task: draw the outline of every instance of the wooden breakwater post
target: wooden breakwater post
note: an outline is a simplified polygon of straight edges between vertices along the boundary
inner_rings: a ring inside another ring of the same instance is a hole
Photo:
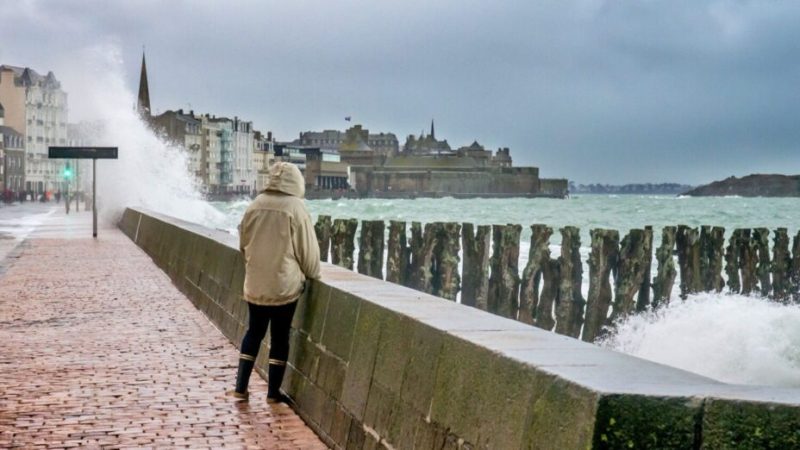
[[[590,231],[591,243],[591,251],[588,262],[589,268],[589,289],[587,297],[584,328],[583,327],[582,339],[587,342],[593,342],[600,335],[601,329],[605,325],[612,300],[612,290],[610,278],[611,272],[617,267],[619,259],[619,234],[618,230],[600,229],[594,229]]]
[[[579,228],[568,226],[560,229],[562,237],[560,264],[560,280],[556,308],[556,324],[555,331],[560,334],[578,338],[580,334],[583,323],[585,301],[581,291],[583,269],[579,251],[580,247],[580,237]]]
[[[791,280],[792,256],[789,251],[789,241],[788,230],[785,228],[778,228],[774,234],[772,268],[772,287],[773,289],[772,298],[779,301],[784,302],[788,301],[791,295]]]
[[[490,262],[491,272],[489,281],[488,300],[488,311],[505,317],[516,319],[517,314],[520,279],[518,269],[521,226],[509,224],[507,225],[493,225],[493,252]]]
[[[383,272],[382,268],[383,264],[384,238],[385,224],[383,220],[364,220],[361,224],[361,231],[359,241],[359,253],[357,267],[359,273],[383,280]]]
[[[741,264],[740,239],[742,237],[743,231],[739,229],[735,229],[729,238],[725,253],[725,272],[727,276],[727,285],[730,293],[737,293],[741,292],[740,264]]]
[[[663,304],[668,304],[669,302],[677,273],[673,256],[673,251],[675,247],[676,235],[677,228],[673,226],[667,226],[663,228],[661,238],[661,244],[656,251],[657,273],[652,285],[653,289],[653,295],[652,306],[657,307]]]
[[[646,310],[650,305],[651,301],[651,276],[653,256],[653,233],[652,226],[645,226],[643,231],[642,254],[642,258],[640,262],[641,280],[641,284],[637,296],[636,311],[639,312]]]
[[[470,223],[464,223],[462,227],[463,269],[461,300],[462,304],[475,307],[484,310],[488,310],[488,298],[491,236],[491,226],[485,225],[480,225],[476,227]]]
[[[539,295],[543,272],[545,263],[550,259],[551,255],[549,247],[549,240],[553,232],[552,228],[542,224],[535,224],[531,226],[531,242],[528,261],[522,275],[519,299],[519,309],[518,320],[525,323],[534,324],[534,319],[539,302]]]
[[[798,231],[793,240],[792,249],[792,260],[790,274],[790,292],[793,302],[800,303],[800,231]]]
[[[332,230],[332,224],[331,217],[327,215],[320,215],[314,226],[315,232],[319,246],[320,252],[320,260],[327,263],[329,256]]]
[[[409,263],[410,251],[407,243],[406,232],[406,222],[402,221],[390,221],[389,226],[389,235],[387,243],[386,281],[405,285]]]
[[[423,233],[419,222],[412,222],[411,259],[410,269],[407,281],[407,286],[426,293],[433,294],[433,256],[439,237],[438,230],[442,224],[432,223],[425,224]]]
[[[437,244],[433,256],[433,294],[449,300],[455,301],[460,290],[461,286],[461,277],[459,273],[460,251],[460,239],[461,225],[454,222],[440,223],[437,227],[438,234]]]
[[[724,252],[724,245],[725,241],[724,237],[725,229],[722,227],[712,227],[703,225],[700,232],[701,275],[703,290],[707,292],[721,292],[725,286],[725,282],[722,276]]]
[[[402,284],[414,290],[417,283],[412,279],[418,271],[418,267],[421,263],[422,257],[421,250],[422,252],[423,240],[422,227],[420,222],[412,221],[410,229],[411,236],[408,243],[409,257],[409,262],[406,273],[402,278]]]
[[[702,280],[700,242],[700,236],[698,230],[684,225],[679,225],[676,234],[676,248],[678,257],[680,278],[680,297],[685,300],[689,294],[701,292],[702,288]]]
[[[758,284],[757,268],[758,264],[758,257],[755,243],[750,229],[741,229],[735,242],[738,246],[740,274],[741,274],[741,294],[748,295],[757,290]]]
[[[769,249],[769,230],[766,228],[753,228],[752,240],[755,250],[757,262],[756,273],[759,285],[759,289],[762,296],[768,297],[772,290],[771,280],[770,276],[772,271]]]
[[[533,324],[538,327],[550,331],[555,326],[554,307],[559,301],[559,294],[561,270],[561,258],[548,258],[543,261],[542,274],[542,288],[539,297]]]
[[[620,248],[613,304],[612,321],[632,314],[639,309],[638,301],[635,297],[642,287],[644,278],[650,276],[650,266],[645,262],[652,257],[645,254],[647,249],[652,247],[651,243],[648,247],[647,238],[652,242],[652,232],[648,233],[646,229],[632,229],[622,240]]]
[[[331,262],[336,265],[352,270],[354,265],[355,233],[358,227],[358,219],[335,219],[332,227],[331,250]]]

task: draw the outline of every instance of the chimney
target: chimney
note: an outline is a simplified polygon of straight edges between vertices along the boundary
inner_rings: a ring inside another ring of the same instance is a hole
[[[272,140],[272,133],[273,132],[269,131],[267,133],[267,141],[271,142]]]

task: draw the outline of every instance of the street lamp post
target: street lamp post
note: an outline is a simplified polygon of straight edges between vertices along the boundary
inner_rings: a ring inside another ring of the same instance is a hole
[[[52,159],[92,159],[93,175],[92,186],[93,238],[97,237],[96,177],[96,159],[117,159],[118,155],[118,151],[117,147],[49,147],[48,152],[48,157]],[[71,178],[71,170],[69,174]]]

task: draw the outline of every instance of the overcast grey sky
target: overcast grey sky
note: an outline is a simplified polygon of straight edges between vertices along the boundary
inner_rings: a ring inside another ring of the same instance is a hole
[[[800,1],[760,1],[646,0],[638,1],[473,1],[469,0],[339,1],[213,1],[189,0],[115,2],[100,0],[62,1],[0,0],[0,63],[30,66],[39,71],[67,71],[80,49],[99,44],[116,45],[125,61],[127,82],[134,92],[137,85],[142,45],[146,45],[153,111],[181,108],[253,120],[257,129],[274,131],[279,139],[294,139],[301,130],[346,129],[345,115],[373,131],[394,131],[403,142],[408,133],[418,134],[435,117],[437,134],[455,147],[478,141],[490,148],[509,147],[517,165],[538,165],[544,177],[565,177],[578,182],[701,182],[757,172],[800,173]],[[73,102],[79,95],[64,81]]]

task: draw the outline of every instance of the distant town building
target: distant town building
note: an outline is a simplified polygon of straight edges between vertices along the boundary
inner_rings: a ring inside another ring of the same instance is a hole
[[[202,125],[203,151],[207,153],[206,163],[207,179],[202,181],[208,194],[221,194],[229,191],[232,181],[232,122],[224,118],[218,118],[205,114],[200,116]]]
[[[314,131],[301,132],[298,140],[293,143],[304,146],[317,147],[322,150],[341,151],[342,144],[353,139],[357,134],[359,142],[363,142],[363,147],[369,148],[369,150],[378,155],[385,157],[391,157],[398,153],[399,147],[399,143],[395,134],[382,132],[375,134],[370,134],[368,129],[364,129],[362,125],[358,124],[343,132],[336,130],[325,130],[321,132],[312,132]]]
[[[498,149],[493,159],[493,166],[498,167],[512,167],[512,159],[510,155],[510,151],[508,147]]]
[[[259,163],[263,158],[256,160],[254,153],[262,149],[257,138],[257,132],[250,121],[243,121],[236,117],[232,119],[205,114],[196,116],[192,110],[187,114],[181,108],[175,111],[169,110],[148,120],[152,128],[171,144],[186,151],[188,160],[188,170],[195,176],[203,191],[208,194],[235,194],[248,195],[257,189],[257,175]]]
[[[4,125],[4,107],[0,103],[0,161],[0,175],[2,188],[3,192],[9,191],[18,192],[24,190],[24,179],[25,175],[24,168],[24,136],[12,128]]]
[[[343,191],[349,188],[350,165],[343,161],[337,151],[330,149],[320,149],[319,147],[303,146],[293,143],[279,143],[274,145],[275,161],[290,162],[298,166],[306,179],[306,198],[316,198],[328,196],[331,191]]]
[[[247,195],[253,192],[256,187],[256,176],[255,167],[253,163],[253,151],[255,144],[255,135],[252,122],[248,121],[243,121],[236,117],[232,121],[232,171],[231,190],[238,194]]]
[[[157,116],[152,116],[150,122],[154,129],[162,134],[165,139],[174,146],[183,148],[186,152],[189,171],[200,181],[206,179],[207,169],[207,152],[203,152],[202,121],[194,116],[193,110],[186,114],[180,109],[176,111],[169,110]]]
[[[4,124],[24,136],[25,169],[25,189],[38,193],[60,190],[63,183],[62,175],[65,162],[47,159],[48,146],[67,145],[67,94],[61,89],[61,85],[52,72],[42,75],[30,68],[5,65],[0,65],[0,101],[4,106]]]
[[[346,131],[338,151],[342,161],[351,166],[363,166],[380,165],[389,157],[393,157],[395,153],[383,153],[375,150],[369,143],[369,132],[360,125],[356,125]]]
[[[435,154],[439,155],[452,153],[451,147],[446,140],[438,141],[435,136],[434,123],[432,119],[431,123],[430,132],[431,133],[426,136],[423,131],[418,138],[413,135],[408,136],[403,147],[403,155],[430,155]]]
[[[271,131],[265,136],[260,132],[256,131],[254,135],[253,164],[256,175],[256,184],[255,191],[260,192],[266,187],[269,176],[269,168],[272,164],[274,160],[274,153],[273,149],[274,143]]]
[[[475,140],[471,145],[462,147],[457,150],[456,154],[460,157],[470,158],[475,161],[477,166],[482,167],[486,167],[491,166],[493,156],[491,151],[485,149],[485,147],[480,144]]]

